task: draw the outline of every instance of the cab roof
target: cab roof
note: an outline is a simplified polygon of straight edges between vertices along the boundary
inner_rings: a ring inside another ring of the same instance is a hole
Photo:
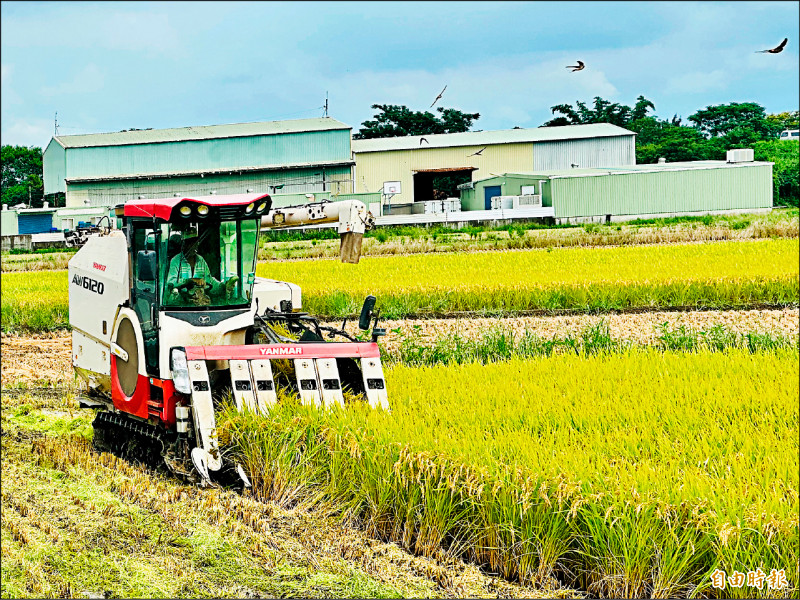
[[[195,203],[204,204],[210,207],[229,207],[246,206],[252,203],[266,198],[271,206],[271,196],[266,193],[249,193],[245,194],[216,195],[185,197],[175,197],[156,199],[131,200],[124,204],[124,217],[140,217],[161,219],[167,221],[172,220],[174,210],[180,205]],[[265,212],[269,210],[268,206]]]

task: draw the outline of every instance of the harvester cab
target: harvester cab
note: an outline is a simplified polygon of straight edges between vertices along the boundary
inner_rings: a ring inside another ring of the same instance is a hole
[[[138,458],[163,461],[175,472],[209,481],[222,471],[225,462],[218,445],[215,414],[222,401],[232,400],[238,409],[265,413],[282,398],[295,396],[304,404],[326,407],[361,398],[375,408],[389,409],[377,338],[385,332],[377,326],[374,296],[367,296],[359,321],[360,334],[325,325],[301,310],[301,291],[293,284],[256,276],[258,242],[260,229],[339,221],[342,261],[358,262],[363,232],[373,221],[363,204],[356,201],[322,203],[272,210],[269,194],[235,195],[131,201],[116,209],[121,228],[89,239],[69,262],[69,301],[74,367],[82,385],[81,406],[98,409],[94,425],[97,448],[121,450]],[[362,339],[372,327],[371,341]]]

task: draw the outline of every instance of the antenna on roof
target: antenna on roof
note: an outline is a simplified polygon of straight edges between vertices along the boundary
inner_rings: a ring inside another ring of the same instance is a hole
[[[324,108],[324,117],[328,117],[328,91],[326,91],[326,96]]]
[[[58,136],[58,130],[57,115],[57,111],[55,112],[54,127],[54,135]]]

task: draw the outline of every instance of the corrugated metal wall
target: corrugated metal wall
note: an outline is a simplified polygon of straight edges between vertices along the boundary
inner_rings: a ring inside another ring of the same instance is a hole
[[[472,174],[473,180],[488,176],[491,172],[529,170],[532,162],[532,143],[517,143],[513,144],[500,144],[488,146],[479,156],[469,156],[484,147],[478,146],[408,150],[354,153],[356,163],[355,168],[355,192],[381,192],[386,181],[401,181],[402,193],[394,196],[391,200],[392,204],[408,203],[414,201],[413,171],[421,169],[476,167]]]
[[[211,175],[203,177],[179,177],[152,179],[120,180],[105,182],[74,183],[69,185],[66,195],[66,205],[70,207],[87,205],[94,206],[112,206],[142,196],[146,198],[170,197],[174,194],[187,195],[209,195],[213,190],[218,194],[246,193],[248,189],[257,192],[276,193],[280,194],[317,192],[348,193],[352,192],[351,172],[349,166],[305,169],[299,169],[228,175]],[[283,186],[275,191],[272,186]]]
[[[131,145],[84,148],[68,148],[66,179],[127,175],[139,175],[184,172],[200,172],[210,170],[330,162],[350,160],[350,130],[330,130],[276,135]]]
[[[610,215],[633,215],[766,208],[772,207],[772,165],[745,166],[693,169],[657,172],[551,179],[551,184],[556,218]]]
[[[526,167],[523,171],[527,172],[534,171],[568,169],[574,164],[578,165],[582,168],[625,166],[635,164],[635,136],[631,135],[545,142],[538,142],[534,144],[532,165]],[[508,172],[513,169],[503,169]]]
[[[66,155],[65,150],[56,140],[52,139],[43,154],[43,172],[44,194],[46,195],[66,191],[65,176],[66,178]]]

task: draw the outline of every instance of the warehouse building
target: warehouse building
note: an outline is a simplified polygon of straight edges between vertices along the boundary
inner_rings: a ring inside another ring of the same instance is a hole
[[[607,169],[575,169],[509,173],[483,179],[461,186],[462,211],[484,211],[486,206],[512,214],[521,201],[526,206],[550,207],[557,223],[606,222],[621,221],[638,218],[657,218],[681,215],[696,215],[732,212],[768,212],[773,204],[772,163],[752,161],[752,150],[734,150],[729,153],[728,161],[703,161],[632,165]]]
[[[352,192],[351,127],[328,117],[296,120],[162,129],[130,130],[112,133],[59,136],[52,138],[43,155],[45,197],[49,199],[58,194],[65,194],[67,207],[97,206],[108,207],[131,199],[163,197],[175,195],[244,193],[248,191],[290,194],[324,192],[339,194]]]
[[[635,133],[614,125],[601,123],[571,126],[472,132],[358,140],[351,141],[355,163],[354,186],[357,192],[383,192],[393,214],[399,214],[403,205],[411,213],[411,203],[435,200],[435,181],[443,177],[460,178],[459,184],[507,172],[532,172],[574,168],[616,167],[635,164]]]

